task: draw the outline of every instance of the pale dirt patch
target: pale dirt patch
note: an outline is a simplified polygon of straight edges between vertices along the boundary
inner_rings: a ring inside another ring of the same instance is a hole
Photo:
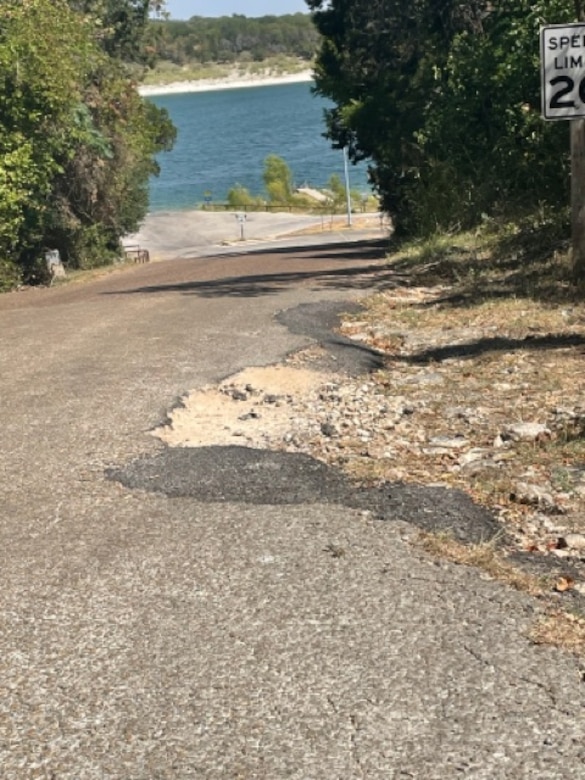
[[[282,439],[294,424],[294,410],[300,401],[316,393],[330,379],[327,375],[307,369],[287,366],[250,367],[214,386],[205,387],[187,396],[179,407],[172,410],[169,423],[154,430],[153,434],[170,446],[185,447],[237,445],[264,449],[277,439]]]

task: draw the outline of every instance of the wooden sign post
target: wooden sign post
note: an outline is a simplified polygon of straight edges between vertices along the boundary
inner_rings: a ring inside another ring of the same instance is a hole
[[[573,275],[579,286],[585,286],[585,22],[566,25],[552,25],[541,28],[541,41],[542,116],[546,120],[570,120],[571,152],[571,215]]]
[[[580,119],[571,121],[571,215],[573,275],[576,283],[580,286],[585,286],[585,120]]]

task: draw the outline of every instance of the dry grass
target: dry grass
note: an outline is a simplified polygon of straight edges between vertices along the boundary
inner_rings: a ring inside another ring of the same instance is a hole
[[[52,286],[57,287],[74,284],[83,284],[98,281],[109,276],[120,273],[129,271],[139,267],[132,259],[124,259],[111,265],[100,266],[92,269],[79,269],[67,270],[67,275],[62,278],[54,280]]]
[[[322,215],[321,223],[287,233],[287,237],[292,237],[310,235],[318,235],[324,232],[355,229],[360,230],[371,230],[375,231],[379,230],[382,235],[387,235],[387,223],[380,219],[379,213],[375,211],[353,215],[351,228],[347,223],[347,215],[342,216],[331,214],[328,211]],[[321,207],[314,203],[314,207],[308,206],[304,211],[314,212],[319,212]]]
[[[544,229],[521,234],[445,236],[403,248],[389,257],[388,289],[370,299],[358,322],[346,322],[344,332],[366,340],[385,355],[386,368],[375,379],[389,397],[404,396],[418,408],[398,446],[400,466],[371,458],[353,462],[352,469],[360,479],[401,479],[439,483],[463,489],[518,527],[535,509],[516,500],[516,483],[526,481],[542,485],[558,495],[562,509],[574,515],[575,530],[585,531],[585,483],[581,479],[585,459],[585,307],[566,280],[570,277],[569,257],[555,233],[549,237]],[[550,437],[503,447],[497,452],[497,469],[461,466],[460,452],[437,454],[424,445],[435,437],[465,436],[467,449],[493,453],[498,437],[507,425],[524,422],[542,423],[550,428]],[[456,416],[457,408],[469,412],[470,422]],[[436,381],[430,385],[421,380],[429,375]],[[526,539],[528,546],[539,541]]]
[[[429,241],[400,247],[389,258],[385,289],[368,301],[365,311],[344,325],[344,333],[366,341],[385,355],[385,367],[375,378],[387,397],[405,397],[416,411],[395,430],[389,444],[395,453],[394,459],[353,458],[350,468],[363,481],[398,480],[457,487],[497,514],[515,550],[549,557],[563,532],[585,533],[585,304],[572,284],[568,243],[556,226],[543,222],[493,233],[434,237]],[[468,547],[442,535],[425,534],[420,541],[427,552],[464,565],[473,566],[516,589],[542,598],[548,615],[534,629],[532,640],[562,647],[573,652],[585,652],[585,620],[559,608],[558,595],[552,612],[548,598],[556,583],[517,569],[505,558],[505,552],[489,544]],[[550,433],[533,442],[497,442],[506,425],[525,422],[546,425]],[[522,482],[538,486],[554,499],[554,508],[537,506],[519,498],[517,488]],[[459,436],[465,440],[464,448],[441,453],[428,446],[433,440]],[[475,452],[486,453],[487,463],[465,461],[465,455]],[[584,567],[584,553],[576,553],[566,563]],[[554,557],[558,569],[564,560]],[[585,577],[578,582],[582,593]]]
[[[537,644],[551,645],[579,655],[585,654],[585,620],[582,616],[563,611],[556,611],[545,617],[536,624],[530,634],[530,639]]]
[[[295,74],[312,68],[313,63],[290,56],[281,55],[267,58],[261,62],[218,63],[214,62],[205,64],[195,61],[180,65],[167,61],[159,61],[154,68],[146,73],[143,81],[144,85],[157,85],[191,81],[283,76]]]
[[[555,577],[539,577],[521,570],[511,564],[496,548],[493,542],[470,546],[462,544],[445,534],[421,533],[419,539],[420,546],[429,554],[459,564],[479,569],[493,579],[503,583],[516,590],[541,599],[555,589]],[[530,630],[529,637],[535,644],[550,645],[577,655],[585,655],[585,616],[553,606],[548,605],[544,602],[546,613]]]
[[[494,579],[505,583],[516,590],[535,596],[541,596],[552,587],[552,580],[545,577],[537,577],[512,566],[498,550],[493,542],[488,542],[475,545],[464,545],[446,534],[421,533],[419,537],[420,544],[425,551],[432,555],[443,558],[458,564],[478,568]]]

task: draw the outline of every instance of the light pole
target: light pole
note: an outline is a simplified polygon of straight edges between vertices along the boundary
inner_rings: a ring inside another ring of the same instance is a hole
[[[345,180],[346,199],[347,207],[347,223],[348,227],[352,227],[352,207],[350,189],[349,177],[348,154],[347,147],[343,147],[344,168]]]

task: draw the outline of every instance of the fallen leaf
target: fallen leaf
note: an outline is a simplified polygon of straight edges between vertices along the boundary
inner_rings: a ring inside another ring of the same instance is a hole
[[[575,580],[568,576],[564,576],[559,579],[555,585],[554,590],[558,592],[565,592],[573,588],[575,584]]]

